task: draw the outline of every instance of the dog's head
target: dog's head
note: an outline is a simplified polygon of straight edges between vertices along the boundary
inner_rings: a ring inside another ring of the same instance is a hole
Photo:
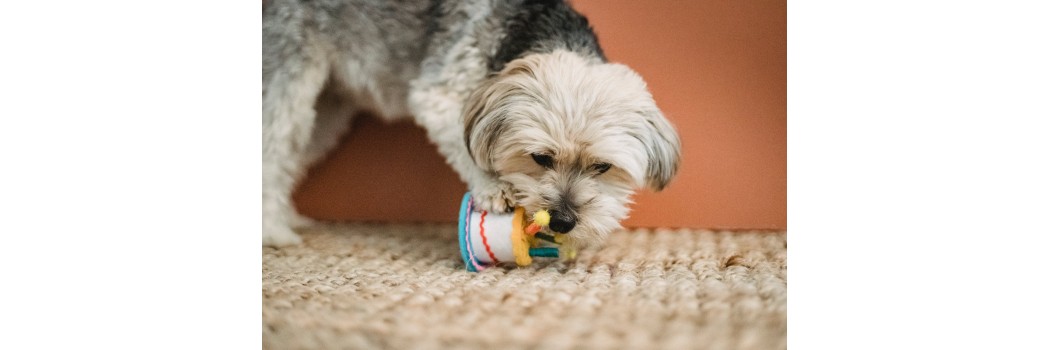
[[[472,95],[465,110],[465,139],[474,161],[482,169],[497,173],[500,179],[512,185],[517,205],[524,207],[529,214],[542,209],[548,209],[552,217],[549,229],[568,234],[578,244],[584,246],[601,242],[610,231],[620,228],[620,221],[626,217],[633,192],[644,185],[657,191],[663,189],[676,173],[680,159],[680,143],[674,128],[662,115],[640,76],[625,66],[587,59],[565,50],[547,54],[533,54],[511,62]]]

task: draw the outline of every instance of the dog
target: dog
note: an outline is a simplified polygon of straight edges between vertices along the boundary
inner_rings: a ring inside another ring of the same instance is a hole
[[[411,115],[472,192],[477,209],[503,213],[522,206],[528,214],[547,209],[552,217],[548,229],[565,234],[579,247],[598,244],[626,218],[633,193],[644,186],[660,192],[674,177],[680,164],[680,140],[675,129],[657,107],[642,78],[627,66],[608,62],[587,19],[562,0],[339,0],[317,1],[270,0],[263,3],[262,102],[262,240],[264,245],[283,246],[302,242],[292,228],[310,221],[297,214],[290,197],[303,171],[333,148],[349,127],[352,113],[367,110],[388,121]]]

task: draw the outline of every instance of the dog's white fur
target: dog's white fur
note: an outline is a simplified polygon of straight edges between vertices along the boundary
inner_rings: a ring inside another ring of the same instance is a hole
[[[283,246],[302,242],[291,227],[309,221],[296,214],[290,195],[307,166],[322,157],[348,128],[350,115],[357,110],[372,110],[387,120],[411,114],[473,193],[478,208],[502,212],[519,205],[531,212],[558,207],[573,213],[577,223],[569,236],[580,246],[598,243],[626,217],[633,189],[646,185],[659,191],[672,179],[678,167],[680,147],[675,130],[660,113],[641,78],[627,67],[565,50],[530,54],[508,63],[496,77],[488,76],[485,63],[493,47],[480,47],[478,36],[499,35],[499,29],[483,20],[490,9],[482,2],[469,2],[467,12],[479,17],[464,21],[459,30],[478,33],[442,43],[444,55],[424,58],[421,68],[338,50],[310,35],[294,37],[303,51],[284,56],[268,70],[264,47],[263,126],[263,245]],[[534,162],[531,154],[547,154],[555,159],[549,169]],[[610,163],[610,171],[598,173],[596,164]],[[365,50],[377,50],[361,42]]]

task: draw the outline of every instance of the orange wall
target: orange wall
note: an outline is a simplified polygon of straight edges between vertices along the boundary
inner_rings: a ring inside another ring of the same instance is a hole
[[[661,193],[640,192],[627,226],[638,227],[763,228],[786,229],[786,3],[782,1],[676,1],[576,0],[573,5],[590,19],[610,60],[630,65],[646,79],[659,106],[679,130],[684,150],[679,176]],[[301,213],[320,219],[345,220],[453,221],[465,187],[425,138],[423,131],[408,123],[385,125],[368,118],[358,118],[345,143],[326,161],[312,169],[294,198]]]

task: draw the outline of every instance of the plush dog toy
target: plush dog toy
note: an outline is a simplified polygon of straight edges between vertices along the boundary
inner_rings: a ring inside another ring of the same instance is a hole
[[[535,257],[575,259],[575,248],[566,242],[565,234],[545,232],[551,216],[545,209],[535,212],[531,219],[526,219],[524,208],[518,207],[511,214],[490,213],[486,211],[474,211],[472,195],[468,192],[463,198],[460,209],[459,220],[459,238],[461,254],[468,271],[477,272],[491,266],[512,262],[518,266],[529,266]]]

